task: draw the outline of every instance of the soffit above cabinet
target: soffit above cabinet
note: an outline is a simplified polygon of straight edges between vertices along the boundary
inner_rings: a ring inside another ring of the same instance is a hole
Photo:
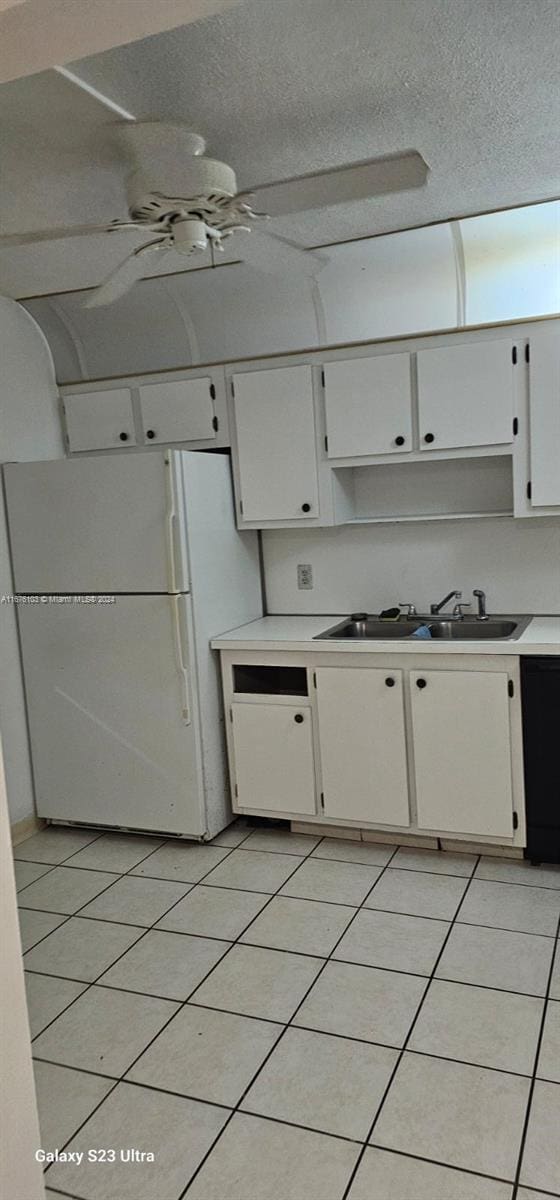
[[[330,246],[321,252],[330,260],[314,283],[295,274],[261,275],[238,261],[143,280],[126,296],[107,308],[85,309],[86,291],[30,298],[23,303],[45,332],[55,361],[59,383],[187,367],[193,365],[289,353],[331,345],[343,345],[480,324],[527,319],[560,311],[560,273],[557,266],[560,243],[560,201]]]

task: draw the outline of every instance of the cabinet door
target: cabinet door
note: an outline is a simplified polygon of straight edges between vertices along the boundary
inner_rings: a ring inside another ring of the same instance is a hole
[[[513,818],[508,677],[505,672],[427,670],[410,672],[418,823],[420,827],[448,832],[511,838],[513,834]]]
[[[236,808],[308,814],[315,813],[315,785],[311,712],[308,707],[267,703],[239,703],[232,704],[232,723],[236,786]]]
[[[216,433],[214,426],[214,385],[209,377],[196,379],[172,381],[141,386],[139,391],[143,430],[146,440],[159,443],[194,441],[215,439]]]
[[[419,351],[417,356],[420,448],[427,451],[432,450],[510,443],[512,439],[513,403],[513,378],[512,343],[508,338],[494,341],[480,341]]]
[[[317,518],[319,514],[318,485],[312,377],[311,367],[305,365],[237,374],[233,377],[235,398],[234,403],[242,516],[245,521],[278,521]]]
[[[404,826],[410,823],[409,813],[402,671],[335,667],[316,669],[319,736],[325,816],[368,823],[381,823]]]
[[[70,451],[77,451],[121,447],[136,444],[130,388],[65,394],[63,400]]]
[[[333,362],[324,366],[328,458],[334,458],[404,452],[412,449],[410,356],[404,353]]]
[[[560,337],[557,331],[539,333],[531,337],[529,385],[530,405],[530,453],[531,475],[531,506],[560,506]]]

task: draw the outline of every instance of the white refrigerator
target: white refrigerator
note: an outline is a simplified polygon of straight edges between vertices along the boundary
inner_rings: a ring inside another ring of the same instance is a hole
[[[236,530],[229,459],[226,455],[166,450],[159,452],[6,465],[4,472],[14,584],[19,625],[37,813],[47,820],[178,835],[198,839],[211,838],[231,820],[218,658],[208,645],[213,636],[262,615],[262,602],[257,534]]]

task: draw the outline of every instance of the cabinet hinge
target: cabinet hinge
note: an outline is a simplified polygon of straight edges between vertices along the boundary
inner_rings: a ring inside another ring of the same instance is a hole
[[[320,806],[323,811],[324,811],[325,806],[324,801],[324,794],[322,791],[320,794]]]
[[[217,432],[219,428],[219,421],[218,419],[215,415],[212,420],[212,425],[213,429]]]
[[[216,390],[215,386],[212,382],[210,385],[209,391],[210,389],[210,395],[213,400],[216,398]]]
[[[235,397],[235,387],[233,379],[232,379],[230,383],[232,397]]]
[[[317,672],[313,671],[313,677],[312,675],[313,681],[313,685],[316,690],[317,687],[317,682],[316,673]]]
[[[238,786],[236,783],[234,789],[235,793],[235,797],[238,798],[239,795]]]
[[[231,723],[233,723],[233,710],[230,706],[229,714],[229,718]]]
[[[530,362],[530,346],[528,342],[525,347],[525,362],[528,363]]]
[[[329,452],[328,451],[328,436],[325,436],[324,441],[324,445],[325,451]]]
[[[512,350],[512,361],[514,365],[516,365],[518,360],[517,347],[513,345]]]
[[[513,423],[513,435],[517,437],[519,425],[518,418],[514,416]]]
[[[518,815],[516,811],[514,811],[513,814],[513,830],[517,830],[519,824]]]
[[[239,504],[239,509],[241,514],[243,514],[243,503],[240,499]]]
[[[323,368],[321,371],[321,382],[323,389],[325,386],[325,373]]]
[[[526,493],[528,499],[530,500],[532,497],[532,485],[530,480],[527,484]]]
[[[511,699],[514,695],[514,684],[512,680],[508,680],[508,694]]]

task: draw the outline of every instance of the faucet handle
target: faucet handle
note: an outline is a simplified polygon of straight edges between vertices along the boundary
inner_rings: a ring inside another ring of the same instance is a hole
[[[470,607],[470,602],[458,602],[454,607],[453,611],[453,615],[461,618],[464,616],[463,609]],[[462,595],[459,592],[458,595]]]
[[[404,615],[409,617],[417,615],[416,607],[414,603],[406,602],[399,602],[399,608],[403,608],[407,610],[407,611]]]

